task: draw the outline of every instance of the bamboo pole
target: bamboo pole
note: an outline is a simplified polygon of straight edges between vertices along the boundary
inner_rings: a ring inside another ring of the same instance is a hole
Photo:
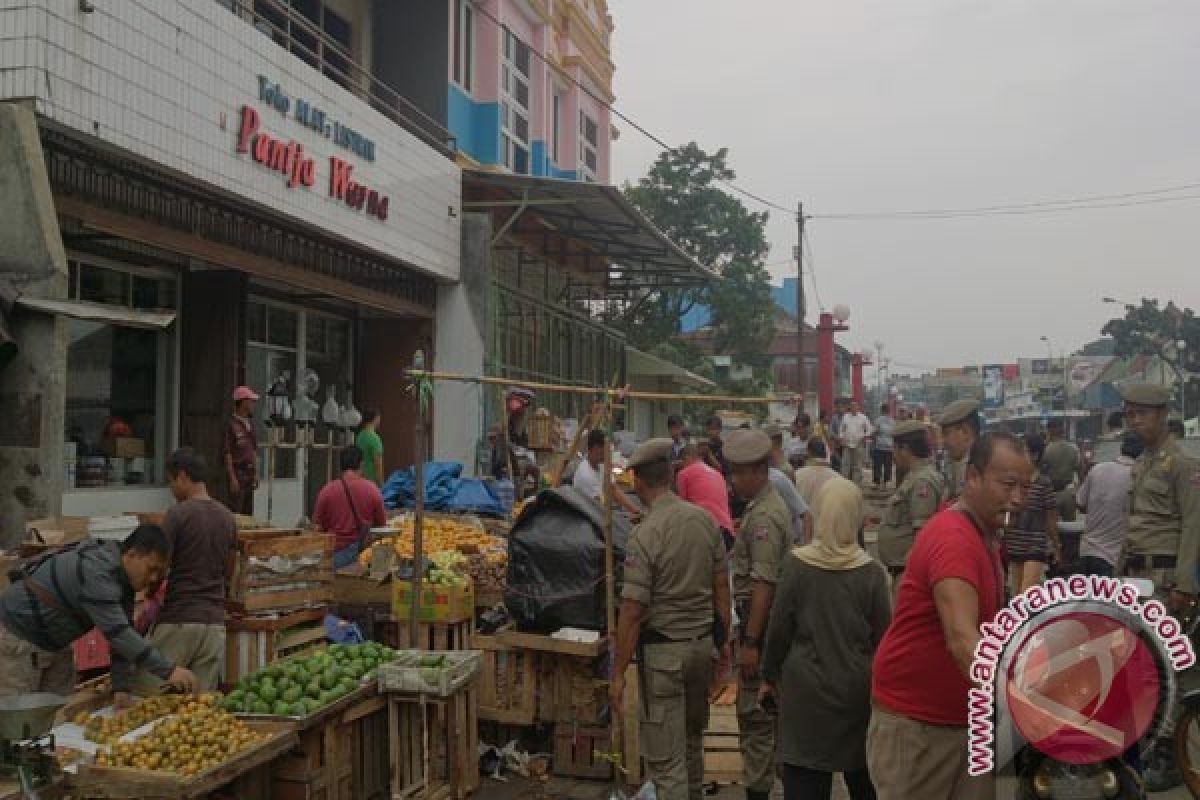
[[[530,389],[583,395],[594,394],[604,394],[610,399],[617,396],[625,398],[648,400],[676,400],[718,403],[759,405],[785,401],[793,395],[785,394],[770,397],[764,396],[748,397],[740,396],[662,393],[643,392],[618,388],[604,388],[551,384],[485,376],[470,376],[456,373],[414,370],[409,370],[408,375],[413,378],[424,377],[434,380],[453,381],[504,386],[522,387]]]
[[[615,555],[613,521],[614,490],[619,490],[614,485],[612,474],[613,433],[614,415],[611,410],[611,394],[607,400],[603,414],[603,420],[596,422],[603,425],[606,435],[602,497],[604,502],[605,567],[606,589],[606,627],[608,636],[615,641],[617,626],[617,617],[615,583]],[[619,709],[613,709],[610,718],[611,753],[618,755],[623,753],[623,729]],[[613,769],[614,784],[619,788],[622,773],[618,762]]]

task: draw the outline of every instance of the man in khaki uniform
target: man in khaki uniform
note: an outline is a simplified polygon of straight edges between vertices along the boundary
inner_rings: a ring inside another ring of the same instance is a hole
[[[708,694],[712,679],[714,614],[725,632],[731,629],[731,608],[725,548],[717,526],[706,511],[680,499],[670,491],[672,439],[659,437],[641,444],[630,459],[635,491],[649,510],[628,541],[610,700],[614,709],[622,708],[625,674],[636,650],[638,656],[641,705],[639,712],[641,751],[659,797],[668,800],[701,800],[703,793],[703,734],[709,719]],[[723,655],[728,656],[728,642],[724,642]]]
[[[945,481],[929,460],[929,448],[925,425],[919,421],[909,420],[897,424],[894,431],[894,456],[897,467],[902,467],[905,477],[895,492],[889,499],[881,521],[878,536],[880,558],[892,577],[894,591],[898,589],[907,559],[917,533],[939,509],[945,495]]]
[[[1076,518],[1075,479],[1082,481],[1082,459],[1079,449],[1075,444],[1064,439],[1064,427],[1062,419],[1053,419],[1047,425],[1048,443],[1042,458],[1041,466],[1052,482],[1058,505],[1059,520],[1072,521]]]
[[[1143,441],[1144,450],[1133,466],[1129,522],[1123,574],[1129,577],[1149,578],[1154,581],[1157,595],[1175,615],[1187,620],[1196,615],[1197,585],[1197,555],[1200,548],[1200,464],[1188,457],[1168,432],[1167,420],[1170,391],[1166,386],[1134,383],[1123,390],[1126,423]],[[1144,773],[1149,791],[1164,791],[1181,783],[1168,730],[1167,737],[1159,740]],[[1180,675],[1180,690],[1195,689],[1197,673],[1193,668]]]
[[[776,745],[776,718],[761,707],[758,700],[761,677],[759,671],[761,648],[782,563],[792,541],[792,522],[787,506],[770,484],[768,462],[771,446],[769,437],[761,431],[739,430],[730,435],[725,446],[725,454],[731,466],[733,489],[748,502],[732,552],[734,598],[739,620],[739,682],[737,709],[747,800],[767,800],[774,784]]]
[[[973,443],[979,438],[982,426],[978,401],[973,399],[963,399],[955,402],[946,407],[936,421],[941,430],[942,437],[947,454],[944,472],[946,480],[946,501],[954,501],[960,496],[965,485],[967,458]]]

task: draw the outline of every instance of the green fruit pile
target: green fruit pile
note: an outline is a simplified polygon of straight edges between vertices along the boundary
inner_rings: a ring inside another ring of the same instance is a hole
[[[364,679],[374,679],[376,667],[391,660],[395,654],[392,649],[373,642],[355,645],[334,644],[317,654],[275,662],[238,681],[237,688],[221,700],[220,708],[235,713],[249,713],[301,717],[311,714],[356,690]]]

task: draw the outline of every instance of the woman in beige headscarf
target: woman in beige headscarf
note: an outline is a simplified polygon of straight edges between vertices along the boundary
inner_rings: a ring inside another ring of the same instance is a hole
[[[838,476],[827,483],[816,500],[817,531],[812,543],[795,548],[783,567],[766,635],[762,669],[764,680],[763,696],[777,694],[780,707],[780,759],[784,767],[784,800],[827,800],[831,797],[833,772],[843,773],[852,800],[872,800],[876,797],[867,769],[865,744],[870,712],[871,665],[874,653],[891,619],[891,605],[886,573],[857,543],[864,517],[863,494],[855,484]]]

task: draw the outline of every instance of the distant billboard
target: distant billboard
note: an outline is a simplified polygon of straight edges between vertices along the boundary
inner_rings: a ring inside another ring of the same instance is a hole
[[[1051,374],[1051,363],[1049,359],[1033,359],[1031,368],[1034,375],[1046,375]]]
[[[998,408],[1004,406],[1005,392],[1005,365],[986,365],[982,367],[983,383],[983,404],[985,408]]]

